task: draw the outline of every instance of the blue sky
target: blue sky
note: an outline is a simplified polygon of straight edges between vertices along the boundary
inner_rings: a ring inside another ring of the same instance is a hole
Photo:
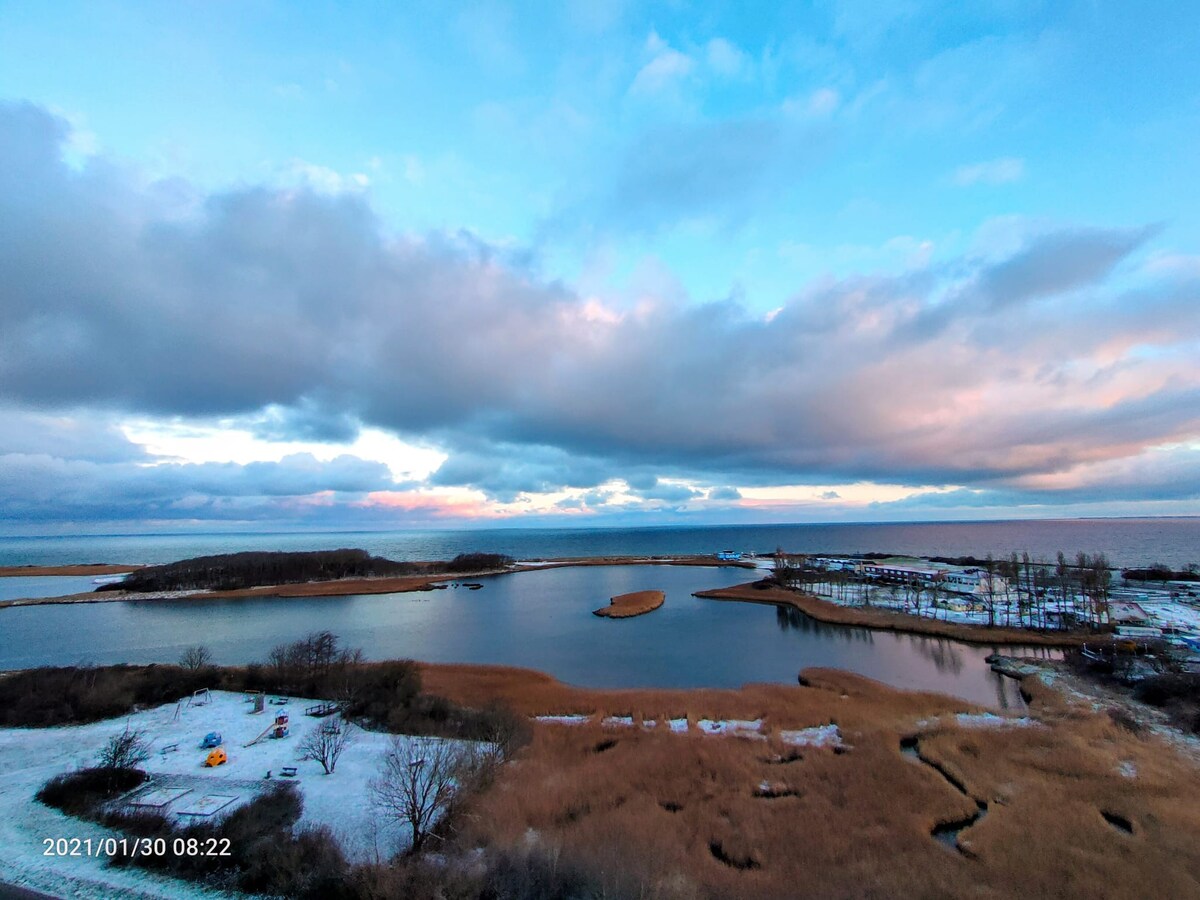
[[[10,528],[36,531],[229,521],[303,525],[804,520],[1200,512],[1196,291],[1200,275],[1200,63],[1200,18],[1183,4],[1102,2],[901,3],[728,4],[0,4],[0,129],[10,174],[0,198],[17,240],[0,260],[7,331],[0,395],[11,435],[0,446],[0,501],[8,498]],[[113,368],[110,349],[126,339],[183,348]],[[216,325],[257,334],[232,342]]]

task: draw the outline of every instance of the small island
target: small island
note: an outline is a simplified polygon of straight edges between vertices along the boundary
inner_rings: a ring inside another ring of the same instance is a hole
[[[646,590],[618,595],[611,598],[609,606],[603,607],[594,611],[594,615],[611,618],[624,618],[637,616],[652,612],[662,606],[665,600],[664,592],[656,590]]]

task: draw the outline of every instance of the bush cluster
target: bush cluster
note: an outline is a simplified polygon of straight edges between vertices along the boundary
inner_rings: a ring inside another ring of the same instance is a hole
[[[102,767],[93,767],[60,774],[51,779],[36,793],[36,799],[45,805],[75,816],[90,817],[103,803],[139,786],[147,779],[146,773],[137,769]]]
[[[506,568],[513,560],[506,555],[489,553],[464,553],[445,563],[401,562],[371,555],[362,549],[341,549],[332,551],[285,552],[248,552],[200,557],[137,570],[120,582],[101,586],[98,590],[145,592],[197,589],[210,590],[236,590],[268,585],[290,584],[351,578],[388,577],[448,573],[472,573]]]
[[[137,707],[157,705],[176,700],[201,688],[215,686],[213,674],[199,671],[190,671],[174,666],[123,666],[47,668],[25,670],[0,677],[0,727],[44,727],[65,724],[92,722],[122,715]]]

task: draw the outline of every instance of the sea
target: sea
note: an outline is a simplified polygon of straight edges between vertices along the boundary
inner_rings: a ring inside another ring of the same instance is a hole
[[[54,565],[83,563],[160,564],[190,557],[245,551],[295,551],[357,547],[396,560],[442,560],[467,552],[498,552],[520,559],[624,555],[659,556],[714,553],[723,549],[769,555],[779,548],[792,553],[843,554],[872,552],[916,556],[1005,556],[1027,552],[1036,560],[1052,561],[1060,550],[1072,559],[1077,552],[1104,553],[1113,566],[1124,567],[1161,563],[1179,569],[1200,561],[1200,517],[1172,518],[1113,518],[963,522],[812,524],[614,528],[513,528],[434,530],[133,534],[0,537],[0,565]]]

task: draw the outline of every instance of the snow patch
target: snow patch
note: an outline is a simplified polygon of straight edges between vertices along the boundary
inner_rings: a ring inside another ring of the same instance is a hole
[[[989,713],[975,714],[959,713],[954,717],[960,727],[971,728],[1027,727],[1039,725],[1037,721],[1028,717],[1004,717]]]
[[[783,742],[792,746],[825,747],[842,747],[843,743],[839,727],[835,724],[824,725],[797,730],[785,730],[779,732],[779,736]]]
[[[601,723],[603,727],[633,727],[634,721],[632,716],[608,716],[603,719]]]
[[[536,716],[535,720],[541,723],[548,724],[568,725],[573,726],[587,724],[593,716],[584,714],[570,714],[568,715],[548,715]]]
[[[762,720],[720,720],[700,719],[697,724],[702,733],[710,735],[729,735],[747,737],[761,737]]]

